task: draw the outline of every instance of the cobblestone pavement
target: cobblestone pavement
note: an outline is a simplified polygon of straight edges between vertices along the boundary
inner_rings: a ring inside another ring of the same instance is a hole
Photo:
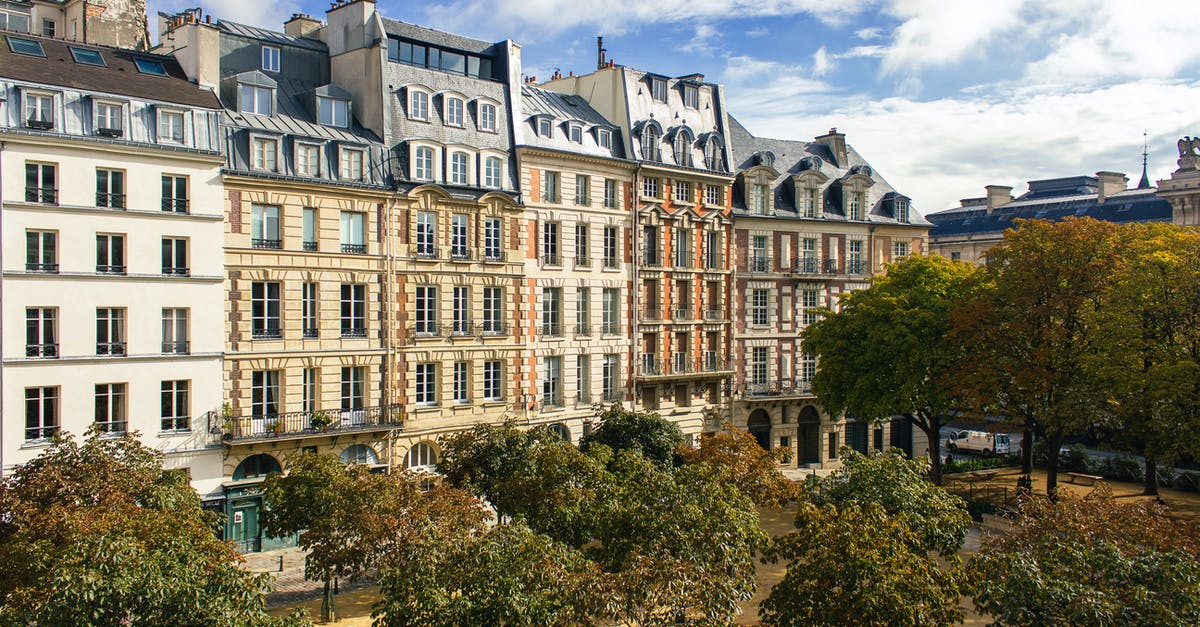
[[[272,578],[266,596],[267,608],[295,605],[306,600],[321,597],[323,587],[320,581],[308,581],[304,577],[305,552],[297,547],[288,548],[245,555],[244,568],[252,572],[269,574]],[[345,581],[339,582],[338,593],[345,592],[366,587],[372,584],[371,580],[365,579],[353,583]]]

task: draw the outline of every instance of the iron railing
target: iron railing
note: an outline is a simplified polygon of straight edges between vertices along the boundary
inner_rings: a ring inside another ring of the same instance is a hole
[[[186,267],[164,267],[162,270],[162,274],[166,276],[178,276],[185,277],[189,276],[189,269]]]
[[[294,412],[259,415],[242,415],[225,418],[223,426],[223,439],[232,441],[325,433],[348,432],[388,427],[402,427],[402,405],[394,404],[372,407]]]
[[[57,188],[51,187],[27,187],[25,195],[26,202],[57,205]]]
[[[503,262],[506,258],[505,251],[501,249],[489,249],[485,248],[483,255],[483,262]]]
[[[578,338],[591,336],[591,325],[587,323],[577,323],[574,327],[574,336]]]
[[[488,321],[485,320],[481,325],[481,331],[483,335],[501,336],[506,334],[505,326],[503,322],[498,320]]]
[[[438,259],[438,249],[436,245],[418,243],[411,246],[411,256],[420,259]]]
[[[472,259],[471,251],[464,245],[462,246],[451,246],[450,258],[454,261],[468,261]]]
[[[724,319],[723,314],[721,310],[706,309],[704,315],[704,319],[707,321],[720,321]]]
[[[302,337],[306,339],[311,339],[319,337],[319,332],[318,328],[314,327],[305,327],[302,331]]]
[[[435,321],[418,321],[412,328],[412,333],[414,337],[421,337],[426,338],[438,336],[438,323]]]
[[[122,209],[126,208],[126,194],[122,193],[112,193],[96,192],[96,206],[100,207],[115,208]]]
[[[693,309],[690,307],[682,307],[680,308],[676,308],[673,313],[673,319],[677,321],[684,321],[693,319]]]
[[[252,238],[251,243],[252,247],[258,249],[282,249],[282,241],[278,239]]]
[[[589,257],[585,255],[583,256],[576,255],[573,262],[573,266],[576,268],[589,268],[591,265],[591,261]]]
[[[96,272],[102,274],[107,274],[122,275],[126,274],[126,266],[122,265],[96,265]]]
[[[163,197],[161,200],[161,209],[168,212],[185,213],[189,213],[189,201],[185,198],[177,198]]]
[[[355,244],[341,243],[341,252],[344,254],[367,254],[367,246],[364,244]]]
[[[59,356],[58,343],[47,343],[45,344],[26,344],[26,357],[56,358]]]
[[[449,335],[452,337],[462,337],[475,335],[475,326],[473,322],[469,320],[454,320],[449,327]]]
[[[257,325],[252,328],[252,339],[280,339],[283,335],[278,321]]]
[[[353,326],[343,326],[341,329],[341,337],[346,338],[363,338],[367,337],[367,330],[365,327]]]
[[[25,427],[25,438],[27,441],[32,440],[37,440],[48,439],[54,436],[59,430],[59,425],[51,425],[47,426]]]
[[[543,253],[540,258],[542,266],[562,266],[561,256],[556,253]]]
[[[770,271],[770,256],[756,255],[748,259],[748,272],[764,273]]]
[[[558,337],[562,336],[562,328],[560,323],[555,322],[553,323],[542,323],[542,330],[541,335],[551,337]]]
[[[859,275],[866,274],[866,265],[864,261],[860,259],[850,259],[846,261],[847,270],[847,274],[855,274]]]
[[[653,376],[662,374],[662,370],[660,361],[657,355],[647,354],[642,354],[641,373],[647,376]]]
[[[103,356],[126,356],[126,342],[98,342],[96,345],[96,354]]]
[[[183,340],[176,340],[172,341],[162,341],[162,353],[167,354],[175,354],[184,355],[189,354],[190,345],[189,341]]]
[[[607,335],[615,335],[620,334],[620,324],[615,322],[607,322],[602,325],[602,334]]]
[[[31,272],[53,274],[57,274],[59,271],[59,265],[56,263],[36,263],[26,262],[26,271]]]
[[[615,257],[604,257],[603,262],[603,267],[607,269],[614,269],[618,267],[618,259]]]
[[[302,250],[311,252],[318,251],[318,241],[303,241],[302,244]]]

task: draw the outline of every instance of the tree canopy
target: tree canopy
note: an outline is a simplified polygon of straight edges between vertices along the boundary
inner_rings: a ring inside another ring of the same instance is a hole
[[[779,469],[779,462],[789,451],[781,447],[771,451],[764,451],[759,445],[755,436],[730,426],[720,432],[701,435],[698,449],[683,445],[678,448],[678,453],[684,464],[706,464],[721,475],[726,482],[734,485],[757,505],[765,507],[778,507],[798,497],[797,485],[783,476]]]
[[[616,453],[627,450],[636,450],[644,457],[664,468],[674,465],[676,449],[684,442],[684,437],[678,426],[653,412],[641,412],[628,410],[619,405],[613,404],[600,415],[598,426],[581,440],[580,449],[586,452],[594,445],[601,444],[606,446]]]
[[[0,486],[0,595],[0,624],[90,624],[274,626],[304,623],[295,617],[276,618],[266,614],[263,593],[267,578],[240,569],[241,558],[231,544],[219,540],[213,532],[217,516],[201,509],[200,500],[182,473],[163,469],[163,454],[139,443],[134,434],[119,438],[103,437],[92,429],[80,445],[72,436],[57,436],[39,457],[15,469]]]

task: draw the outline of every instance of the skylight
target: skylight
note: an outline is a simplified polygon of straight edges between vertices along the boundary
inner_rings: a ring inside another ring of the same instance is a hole
[[[74,47],[70,47],[71,53],[76,63],[99,66],[107,66],[102,55],[99,51]]]
[[[161,61],[150,59],[139,59],[135,59],[135,64],[139,72],[147,74],[162,76],[167,76],[165,68]]]
[[[8,39],[9,45],[12,52],[26,55],[44,57],[46,56],[40,42],[33,40],[20,38],[9,36]]]

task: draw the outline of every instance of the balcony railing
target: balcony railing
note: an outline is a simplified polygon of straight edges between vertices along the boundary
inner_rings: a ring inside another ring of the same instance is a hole
[[[471,251],[465,246],[452,246],[450,256],[451,260],[460,261],[468,261],[472,259]]]
[[[418,243],[411,246],[411,255],[416,258],[421,259],[438,259],[438,250],[436,245]]]
[[[821,267],[821,265],[816,257],[811,255],[804,255],[796,260],[793,268],[795,273],[804,274],[816,274]]]
[[[164,267],[162,270],[162,274],[166,276],[178,276],[185,277],[189,276],[189,269],[186,267]]]
[[[603,260],[603,267],[607,269],[614,269],[618,267],[618,259],[615,257],[605,257]]]
[[[189,354],[190,343],[185,340],[175,340],[171,341],[166,341],[162,342],[162,353],[167,354],[175,354],[184,355]]]
[[[469,320],[456,320],[451,323],[449,331],[451,337],[463,337],[475,335],[475,325]]]
[[[686,352],[676,352],[672,354],[671,369],[672,374],[686,374],[692,372],[691,364]]]
[[[619,392],[615,390],[606,390],[602,396],[602,401],[606,403],[613,403],[621,401]]]
[[[252,328],[252,339],[278,339],[282,338],[282,333],[278,321],[266,323],[265,325],[260,323]]]
[[[367,246],[364,244],[357,244],[341,243],[341,252],[344,254],[367,254]]]
[[[422,322],[418,321],[412,328],[412,332],[415,337],[425,337],[425,338],[438,336],[438,323],[435,321],[428,321]]]
[[[319,337],[319,332],[318,328],[314,327],[305,327],[302,331],[302,337],[305,339],[313,339]]]
[[[161,199],[161,207],[163,211],[179,213],[189,213],[189,201],[184,198],[173,198],[165,197]]]
[[[755,255],[748,259],[748,271],[751,272],[762,273],[770,271],[770,257],[766,256]]]
[[[126,207],[126,195],[122,193],[108,193],[96,192],[96,207],[103,207],[123,209]]]
[[[26,121],[26,127],[37,130],[49,130],[54,127],[54,123],[52,119],[28,118]]]
[[[49,439],[59,432],[59,425],[49,425],[47,426],[25,427],[25,440],[38,440]]]
[[[123,129],[119,128],[103,127],[99,127],[95,130],[97,134],[106,137],[112,138],[121,137],[123,134]]]
[[[279,239],[274,239],[252,238],[251,243],[252,247],[258,249],[282,249],[282,241]]]
[[[591,325],[587,323],[577,323],[574,327],[574,336],[578,338],[586,337],[590,337],[592,333],[591,330]]]
[[[542,398],[542,407],[563,407],[563,396],[560,390],[552,393],[543,393]]]
[[[586,406],[590,405],[594,402],[594,398],[589,390],[581,390],[576,393],[575,402],[577,406]]]
[[[562,337],[562,328],[560,323],[543,323],[541,329],[541,335],[549,337]]]
[[[26,349],[26,357],[55,358],[59,357],[58,343],[48,343],[46,344],[27,344]]]
[[[318,251],[318,241],[303,241],[302,244],[302,249],[309,252]]]
[[[641,310],[641,319],[644,321],[660,321],[662,318],[660,310],[655,307],[649,307]]]
[[[96,354],[102,356],[126,356],[126,342],[98,342],[96,346]]]
[[[750,382],[745,385],[745,393],[750,396],[760,396],[778,393],[778,388],[776,385],[766,382]]]
[[[573,259],[573,267],[578,268],[589,268],[591,265],[591,259],[587,256],[577,256]]]
[[[643,266],[648,267],[662,267],[662,260],[656,251],[653,253],[648,252],[643,255],[642,262]]]
[[[505,251],[500,249],[485,249],[483,255],[483,262],[503,262],[506,258]]]
[[[684,321],[693,319],[693,309],[690,307],[682,307],[680,308],[676,308],[673,312],[673,320],[680,321]]]
[[[505,326],[502,322],[497,320],[489,321],[485,320],[481,325],[481,333],[484,335],[498,336],[505,335]]]
[[[711,322],[715,322],[722,321],[724,317],[721,310],[706,309],[704,313],[704,320]]]
[[[719,354],[715,351],[705,351],[703,363],[703,368],[705,372],[714,372],[723,370],[724,364]]]
[[[607,335],[616,335],[620,334],[620,327],[619,323],[613,322],[609,322],[602,325],[602,334]]]
[[[96,265],[96,272],[101,274],[126,275],[126,267],[123,265]]]
[[[95,423],[100,433],[114,435],[125,434],[127,427],[127,421],[123,420],[113,420],[111,421],[96,421]]]
[[[646,376],[653,376],[662,374],[662,370],[660,361],[657,355],[642,354],[641,373]]]
[[[541,266],[561,266],[562,264],[561,256],[556,253],[545,253],[540,256]]]
[[[343,326],[341,329],[341,338],[363,338],[367,337],[367,330],[365,327],[351,326]]]
[[[706,270],[720,271],[722,269],[721,259],[719,255],[710,254],[706,256],[705,267]]]
[[[864,261],[860,259],[848,259],[846,263],[847,273],[850,274],[859,275],[866,274],[866,265]]]
[[[693,267],[691,251],[689,251],[682,253],[677,253],[674,257],[674,267],[679,268],[689,269]]]
[[[26,272],[53,274],[57,274],[59,271],[59,265],[56,263],[34,263],[26,262]]]
[[[328,432],[333,433],[385,428],[402,427],[402,405],[387,405],[385,406],[305,412],[295,412],[264,415],[241,415],[225,419],[223,427],[223,440],[232,441],[302,435],[315,435]]]
[[[53,187],[27,187],[25,195],[26,202],[57,205],[57,189]]]

